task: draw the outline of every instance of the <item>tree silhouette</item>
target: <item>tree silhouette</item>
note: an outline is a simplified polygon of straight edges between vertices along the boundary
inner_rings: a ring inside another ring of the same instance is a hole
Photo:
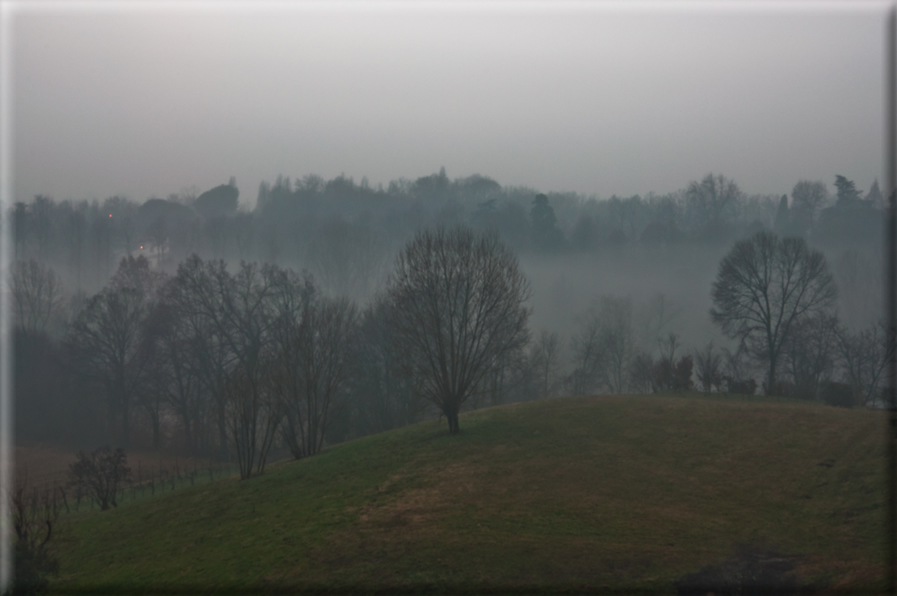
[[[856,189],[854,182],[841,175],[836,175],[835,185],[837,189],[837,205],[842,206],[847,206],[851,205],[860,199],[862,193]]]
[[[767,391],[772,391],[775,386],[777,364],[783,347],[795,323],[803,318],[827,311],[833,306],[837,296],[836,286],[822,253],[808,248],[806,242],[800,238],[780,238],[774,233],[762,231],[750,238],[738,242],[720,263],[718,274],[711,291],[713,303],[711,318],[730,337],[744,341],[755,357],[767,363]]]
[[[110,420],[120,414],[123,434],[122,439],[124,446],[129,446],[131,409],[149,369],[149,358],[145,349],[146,321],[164,281],[165,275],[151,270],[148,261],[142,256],[137,259],[130,257],[122,259],[119,269],[106,288],[90,299],[72,326],[67,342],[82,373],[102,383],[106,390]]]
[[[543,194],[538,194],[533,201],[530,216],[532,221],[533,239],[536,246],[541,249],[551,249],[559,247],[562,241],[562,237],[561,233],[556,226],[556,217],[553,209],[548,202],[548,197]]]
[[[418,391],[439,407],[448,419],[450,434],[459,432],[458,416],[460,408],[503,356],[524,346],[528,339],[527,322],[530,310],[523,304],[530,296],[528,283],[518,268],[517,258],[493,235],[478,235],[468,228],[461,227],[450,230],[424,231],[417,234],[398,255],[395,272],[389,282],[388,295],[402,361]]]
[[[795,185],[791,193],[794,218],[801,231],[806,231],[812,228],[821,210],[828,203],[829,194],[824,182],[801,180]]]

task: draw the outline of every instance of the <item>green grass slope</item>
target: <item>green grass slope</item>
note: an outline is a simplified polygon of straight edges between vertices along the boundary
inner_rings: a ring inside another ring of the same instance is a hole
[[[676,579],[731,558],[740,543],[764,544],[791,558],[798,582],[819,588],[875,589],[883,585],[884,537],[884,414],[801,404],[763,403],[694,397],[626,396],[560,399],[481,410],[462,416],[460,436],[448,436],[444,424],[429,422],[343,444],[308,460],[270,466],[265,475],[244,482],[231,477],[110,511],[73,514],[57,544],[63,568],[53,591],[149,592],[164,589],[188,592],[293,588],[455,588],[638,589],[673,592]]]

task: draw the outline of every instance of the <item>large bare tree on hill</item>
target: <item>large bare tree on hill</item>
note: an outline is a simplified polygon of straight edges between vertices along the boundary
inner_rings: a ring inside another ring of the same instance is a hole
[[[742,340],[756,357],[767,363],[767,393],[775,390],[777,366],[783,347],[797,321],[832,309],[837,296],[837,289],[824,257],[820,252],[810,249],[802,238],[781,238],[772,232],[762,231],[749,238],[738,242],[720,263],[718,274],[711,291],[713,303],[711,318],[730,337]]]
[[[478,235],[467,227],[420,231],[399,254],[394,272],[389,282],[388,295],[402,361],[417,389],[445,413],[451,434],[459,432],[458,416],[460,408],[502,356],[525,345],[528,339],[527,323],[530,311],[524,304],[530,294],[528,282],[519,270],[517,258],[494,234]]]

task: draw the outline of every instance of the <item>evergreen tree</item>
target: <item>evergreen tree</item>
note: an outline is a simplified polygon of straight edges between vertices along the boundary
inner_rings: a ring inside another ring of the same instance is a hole
[[[883,208],[883,196],[879,187],[877,178],[873,183],[868,192],[866,198],[867,201],[870,202],[873,207],[879,208]]]
[[[552,249],[560,246],[562,239],[562,235],[556,226],[556,217],[553,208],[549,205],[548,198],[545,194],[538,194],[533,201],[530,214],[532,226],[534,244],[541,249]]]
[[[861,198],[861,192],[856,189],[854,182],[841,175],[836,175],[835,185],[837,189],[837,206],[848,206],[853,204]]]
[[[774,230],[778,233],[783,235],[787,233],[790,226],[790,218],[787,195],[782,195],[776,215],[774,223]]]

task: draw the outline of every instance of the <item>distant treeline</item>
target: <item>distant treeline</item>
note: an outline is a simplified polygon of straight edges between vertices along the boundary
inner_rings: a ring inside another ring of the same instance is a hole
[[[416,395],[396,367],[382,286],[397,251],[419,229],[463,224],[480,231],[492,230],[518,254],[562,257],[650,245],[712,245],[721,249],[764,228],[807,239],[810,244],[834,249],[874,246],[881,241],[883,200],[876,182],[864,196],[851,181],[837,175],[833,197],[823,182],[798,181],[790,196],[748,196],[726,177],[709,175],[674,193],[603,200],[501,185],[480,175],[452,181],[442,172],[378,189],[343,176],[327,181],[315,176],[261,185],[254,211],[241,209],[235,180],[195,196],[184,194],[138,204],[116,196],[101,203],[57,201],[40,196],[11,210],[16,262],[9,278],[15,296],[17,429],[22,438],[85,445],[117,442],[176,447],[198,454],[223,454],[226,449],[228,399],[245,392],[233,383],[261,383],[254,353],[277,340],[278,317],[319,322],[351,335],[351,357],[338,392],[327,396],[326,422],[289,448],[296,454],[311,454],[325,444],[410,423],[435,412]],[[704,390],[754,392],[755,364],[741,350],[720,350],[711,344],[686,354],[669,325],[669,306],[662,294],[649,304],[609,289],[581,315],[569,342],[551,330],[540,330],[523,349],[501,359],[469,405],[473,407],[573,393],[679,390],[700,385]],[[875,404],[880,384],[882,331],[879,323],[849,331],[832,317],[804,327],[777,392],[818,400],[827,381],[841,381],[863,394],[857,403]],[[236,363],[253,374],[241,379],[226,376]],[[297,357],[316,362],[313,341]]]
[[[518,253],[587,252],[634,244],[726,243],[765,228],[787,236],[800,235],[821,246],[868,244],[882,240],[882,197],[876,180],[864,196],[851,181],[836,175],[834,197],[823,182],[798,181],[789,195],[747,195],[729,178],[709,174],[672,193],[602,199],[571,193],[539,193],[531,188],[504,186],[480,174],[450,181],[443,169],[437,174],[376,187],[342,175],[328,181],[312,174],[296,180],[282,177],[260,185],[254,210],[241,208],[235,179],[200,194],[184,193],[138,203],[118,196],[94,202],[58,201],[42,195],[14,205],[11,218],[16,261],[33,258],[54,268],[71,290],[93,292],[105,285],[123,256],[143,255],[168,272],[194,252],[204,258],[269,262],[310,270],[327,292],[365,298],[375,290],[397,249],[419,228],[463,223],[479,230],[495,229],[503,241]]]

